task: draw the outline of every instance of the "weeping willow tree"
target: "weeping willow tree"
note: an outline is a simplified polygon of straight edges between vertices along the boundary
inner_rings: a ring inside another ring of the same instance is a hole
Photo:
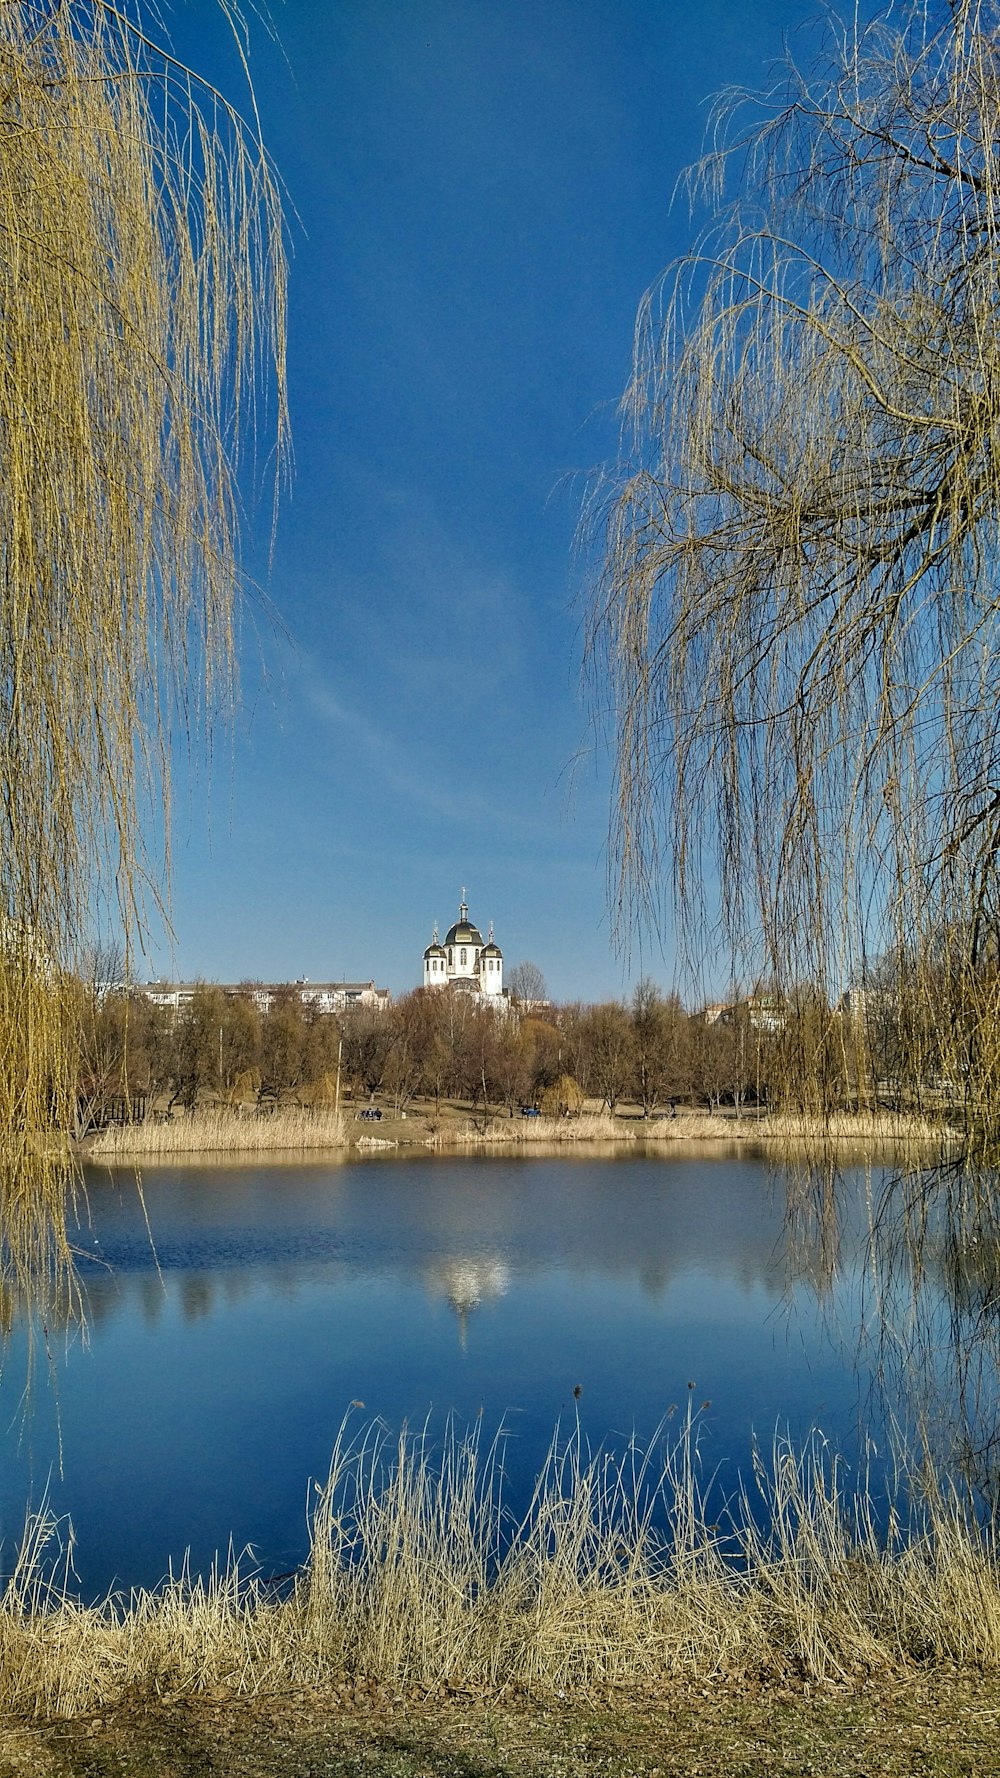
[[[68,1176],[56,1136],[72,1124],[76,1027],[72,975],[102,897],[110,896],[131,934],[150,880],[143,813],[168,806],[169,754],[230,685],[237,578],[239,449],[268,391],[267,421],[280,458],[285,439],[284,338],[285,264],[278,188],[254,128],[151,38],[137,10],[90,0],[4,0],[0,7],[0,566],[3,603],[0,649],[0,1241],[9,1264],[50,1278],[67,1258],[63,1208]]]
[[[691,196],[709,215],[695,246],[648,294],[640,311],[618,472],[598,493],[602,561],[591,611],[588,654],[617,757],[611,892],[620,920],[658,914],[673,895],[689,951],[723,943],[743,978],[816,983],[832,1002],[846,984],[868,985],[869,1004],[908,1004],[910,1079],[945,1078],[966,1096],[974,1122],[1000,1134],[1000,13],[994,0],[931,1],[860,26],[832,27],[808,71],[788,62],[770,96],[723,95],[712,118],[711,151],[691,174]]]

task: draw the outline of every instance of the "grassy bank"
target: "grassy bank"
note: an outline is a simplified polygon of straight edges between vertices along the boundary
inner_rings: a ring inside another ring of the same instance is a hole
[[[759,1139],[783,1141],[819,1140],[869,1143],[880,1146],[924,1142],[938,1142],[961,1134],[945,1123],[913,1113],[880,1110],[876,1111],[834,1112],[825,1117],[815,1114],[784,1111],[769,1113],[757,1122],[742,1123],[743,1134]]]
[[[848,1493],[819,1445],[800,1455],[780,1446],[755,1471],[769,1533],[761,1534],[747,1500],[736,1500],[721,1524],[701,1498],[693,1423],[672,1448],[589,1456],[577,1434],[552,1450],[523,1521],[511,1523],[502,1500],[502,1443],[406,1440],[390,1449],[376,1429],[338,1440],[327,1484],[315,1494],[310,1562],[282,1597],[232,1562],[204,1580],[181,1574],[158,1590],[88,1608],[45,1574],[47,1541],[56,1528],[35,1520],[0,1605],[0,1712],[49,1718],[110,1709],[129,1699],[182,1695],[279,1694],[302,1688],[384,1700],[462,1694],[491,1700],[515,1694],[542,1700],[660,1694],[665,1687],[760,1683],[855,1687],[950,1663],[1000,1676],[1000,1588],[994,1543],[946,1492],[932,1491],[904,1522],[896,1515],[881,1536],[867,1495]]]

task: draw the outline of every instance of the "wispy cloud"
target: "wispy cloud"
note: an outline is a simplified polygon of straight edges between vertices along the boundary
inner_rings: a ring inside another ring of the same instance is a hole
[[[349,738],[350,758],[363,760],[385,785],[417,807],[427,809],[449,820],[485,819],[490,813],[489,803],[479,793],[463,789],[460,797],[436,781],[433,771],[415,768],[412,757],[404,742],[333,690],[328,679],[313,662],[302,662],[301,685],[311,714],[328,726],[343,731]]]
[[[411,811],[424,811],[461,827],[488,827],[493,833],[535,842],[563,838],[578,824],[566,782],[547,788],[537,782],[491,784],[489,794],[479,787],[472,769],[456,784],[456,761],[441,754],[426,735],[420,739],[418,764],[412,733],[399,734],[387,723],[346,696],[314,658],[300,657],[295,679],[311,718],[344,737],[337,755],[355,769],[361,761],[386,790],[405,800]]]

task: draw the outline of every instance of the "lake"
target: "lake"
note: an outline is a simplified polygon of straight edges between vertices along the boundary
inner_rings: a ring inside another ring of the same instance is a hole
[[[845,1168],[834,1205],[821,1195],[789,1229],[787,1207],[803,1185],[759,1157],[657,1150],[656,1154],[377,1156],[304,1162],[146,1169],[141,1202],[131,1171],[90,1171],[77,1237],[88,1304],[87,1332],[48,1329],[49,1360],[29,1366],[29,1325],[18,1317],[8,1343],[0,1401],[7,1433],[0,1502],[6,1562],[30,1501],[72,1516],[80,1593],[89,1600],[115,1585],[154,1584],[189,1551],[199,1570],[229,1546],[252,1545],[265,1575],[285,1575],[305,1558],[311,1482],[323,1477],[342,1417],[443,1430],[446,1418],[506,1431],[507,1491],[521,1505],[556,1425],[580,1424],[593,1444],[650,1438],[666,1416],[672,1433],[691,1401],[699,1414],[702,1468],[729,1494],[748,1470],[753,1435],[769,1448],[777,1429],[801,1443],[816,1426],[854,1463],[869,1437],[885,1452],[880,1346],[857,1342],[873,1298],[867,1208],[882,1176]],[[946,1322],[955,1302],[932,1265],[929,1288]]]

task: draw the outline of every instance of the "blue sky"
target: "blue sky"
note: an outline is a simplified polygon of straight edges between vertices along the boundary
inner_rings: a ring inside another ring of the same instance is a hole
[[[809,0],[335,0],[275,0],[276,44],[260,25],[252,30],[253,69],[264,131],[298,216],[291,221],[289,366],[296,471],[282,510],[268,592],[287,635],[254,615],[243,625],[243,701],[232,742],[175,793],[173,947],[154,934],[149,970],[218,979],[375,978],[398,993],[416,985],[433,921],[451,923],[464,885],[473,919],[494,925],[507,962],[535,961],[557,1000],[618,997],[641,972],[671,987],[676,970],[669,935],[616,956],[606,909],[607,761],[593,745],[580,683],[584,571],[573,543],[589,472],[615,454],[618,400],[628,377],[634,316],[643,292],[690,238],[686,205],[671,202],[676,176],[700,149],[709,95],[730,82],[762,86],[785,38],[799,45]],[[176,49],[242,102],[239,68],[213,0],[178,0],[170,23]]]

